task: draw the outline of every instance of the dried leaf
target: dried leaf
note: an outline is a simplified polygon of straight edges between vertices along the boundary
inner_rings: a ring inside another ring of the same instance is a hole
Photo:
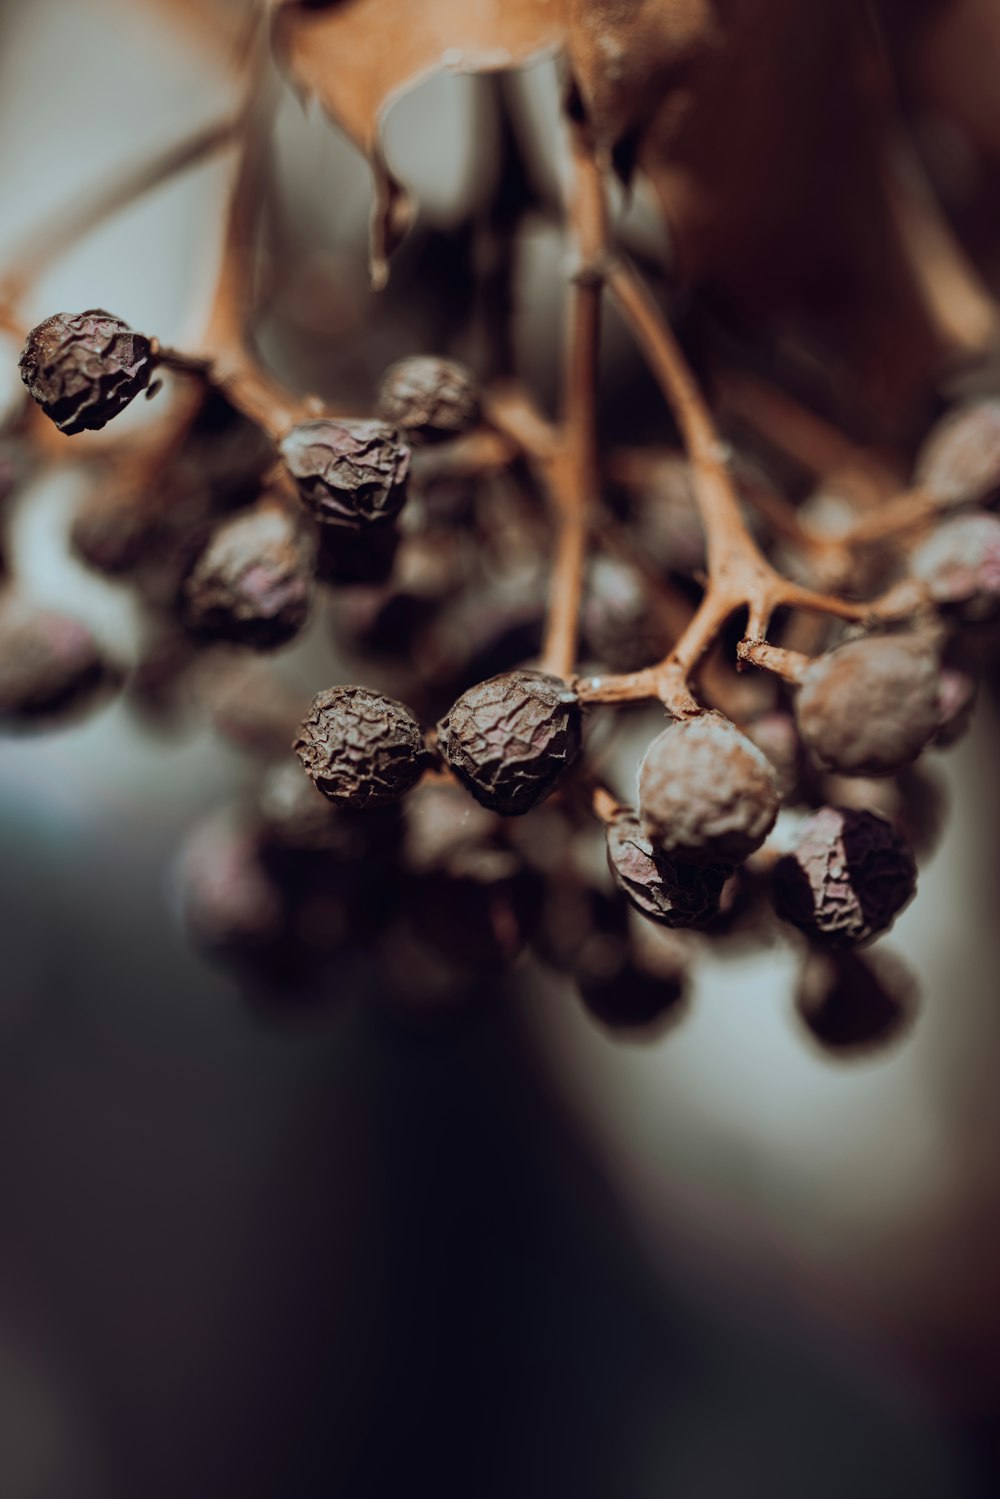
[[[323,9],[277,0],[271,35],[276,56],[305,97],[314,97],[369,158],[375,185],[371,238],[371,273],[374,286],[385,285],[389,255],[411,222],[412,209],[406,193],[389,171],[380,146],[381,122],[394,99],[436,71],[485,72],[509,70],[561,45],[563,0],[418,0],[338,0]]]

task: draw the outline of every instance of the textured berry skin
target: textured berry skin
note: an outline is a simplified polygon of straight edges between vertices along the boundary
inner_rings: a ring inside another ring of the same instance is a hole
[[[99,308],[76,314],[59,313],[38,324],[29,334],[19,361],[20,374],[33,399],[65,436],[102,428],[148,386],[156,365],[150,340],[113,315]]]
[[[182,593],[186,625],[197,632],[262,649],[273,648],[285,643],[299,633],[307,618],[311,600],[313,548],[291,516],[278,506],[264,503],[231,518],[218,527],[186,579]]]
[[[983,499],[1000,486],[1000,399],[993,397],[963,405],[948,413],[930,432],[918,455],[915,471],[915,484],[941,500],[954,504]]]
[[[842,775],[892,775],[917,758],[939,726],[939,664],[935,650],[924,640],[914,635],[864,638],[847,642],[815,660],[807,670],[794,708],[801,737],[821,765]]]
[[[434,441],[454,437],[472,428],[478,420],[479,402],[477,382],[471,372],[458,362],[433,356],[413,356],[400,360],[388,368],[380,384],[377,397],[377,408],[380,416],[414,440]]]
[[[340,805],[361,809],[389,805],[416,784],[427,761],[420,725],[403,704],[359,686],[335,687],[317,694],[292,746],[309,776],[322,793]]]
[[[722,889],[733,870],[729,864],[687,864],[657,855],[652,845],[644,836],[635,813],[624,811],[606,828],[607,862],[615,882],[636,909],[646,917],[672,928],[703,926],[718,916]]]
[[[989,513],[973,511],[953,517],[938,527],[916,550],[911,559],[911,573],[926,584],[931,597],[936,604],[956,610],[964,620],[971,622],[991,617],[1000,606],[1000,518]]]
[[[322,420],[302,422],[288,433],[280,445],[281,454],[305,505],[321,523],[356,530],[394,517],[404,504],[411,452],[395,428],[379,420]]]
[[[815,939],[833,947],[857,947],[887,930],[916,890],[916,865],[909,845],[888,821],[871,812],[844,808],[822,807],[804,825],[793,849],[775,866],[773,888],[777,914]]]
[[[541,672],[518,670],[496,676],[464,692],[438,726],[438,747],[450,766],[480,804],[505,816],[523,815],[549,795],[578,754],[581,746],[582,716],[577,699],[561,679]]]
[[[650,745],[639,768],[639,820],[643,833],[660,855],[689,862],[739,863],[762,844],[776,820],[779,804],[776,775],[767,757],[721,714],[712,712],[670,724]]]

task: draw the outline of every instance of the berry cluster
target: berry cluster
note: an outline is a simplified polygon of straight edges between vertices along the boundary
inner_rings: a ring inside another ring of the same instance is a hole
[[[573,284],[566,414],[553,424],[520,386],[483,381],[457,360],[424,353],[393,362],[377,384],[369,417],[277,391],[241,347],[188,357],[101,310],[53,315],[28,332],[19,366],[30,397],[63,436],[99,432],[164,370],[174,383],[161,424],[133,442],[96,448],[95,482],[72,523],[70,545],[91,568],[132,585],[150,624],[130,672],[73,620],[31,607],[9,580],[0,614],[0,718],[11,730],[64,720],[119,688],[138,712],[161,721],[195,708],[259,764],[245,797],[195,830],[181,860],[184,912],[198,944],[232,963],[248,986],[301,994],[335,993],[348,953],[376,964],[384,987],[402,1002],[436,1008],[477,991],[466,976],[535,960],[572,978],[585,1008],[607,1027],[642,1030],[678,1015],[702,943],[788,938],[802,952],[797,1012],[824,1045],[849,1048],[896,1032],[913,994],[893,965],[858,953],[888,930],[916,890],[916,854],[928,842],[926,751],[953,743],[968,725],[979,677],[1000,643],[1000,519],[987,507],[1000,488],[1000,400],[988,396],[950,409],[873,480],[865,452],[837,433],[855,468],[828,525],[830,474],[790,477],[779,431],[736,410],[711,414],[668,321],[603,224],[574,226],[591,268]],[[607,291],[651,361],[682,443],[595,451],[596,301]],[[309,690],[299,693],[268,660],[309,632]],[[602,187],[579,121],[569,121],[584,183]],[[316,645],[329,630],[340,662],[317,680]],[[38,424],[21,412],[16,440],[30,447]]]

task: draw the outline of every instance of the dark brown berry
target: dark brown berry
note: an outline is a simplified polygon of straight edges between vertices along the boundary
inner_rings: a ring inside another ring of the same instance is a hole
[[[0,612],[0,724],[10,726],[43,723],[52,718],[72,713],[93,702],[100,692],[118,681],[121,673],[108,660],[89,629],[78,620],[56,611],[35,608],[25,603],[9,600]]]
[[[148,386],[156,365],[150,340],[105,310],[91,309],[79,314],[59,313],[45,320],[30,331],[19,364],[21,376],[31,395],[61,432],[68,435],[102,428]]]
[[[335,586],[383,584],[391,578],[401,537],[397,527],[391,524],[379,524],[360,531],[353,531],[341,526],[320,526],[315,570],[318,580]]]
[[[668,859],[658,853],[644,836],[635,813],[623,810],[606,829],[608,863],[615,882],[640,913],[668,927],[677,928],[704,926],[718,915],[722,888],[733,871],[729,864],[690,864]]]
[[[922,446],[915,467],[915,483],[939,500],[954,504],[984,499],[1000,486],[1000,399],[993,397],[968,403],[953,410],[935,425]]]
[[[280,452],[306,506],[321,523],[355,530],[394,518],[404,504],[411,452],[394,427],[377,420],[322,419],[304,422],[293,428],[281,442]]]
[[[240,825],[229,813],[215,813],[197,825],[188,838],[180,858],[181,896],[184,918],[194,940],[209,951],[232,954],[259,950],[279,940],[285,931],[286,911],[282,891],[263,865],[253,831]]]
[[[766,756],[722,714],[711,712],[672,723],[650,744],[639,769],[639,819],[643,833],[660,854],[688,862],[739,863],[763,843],[776,819],[779,801],[775,772]]]
[[[839,1054],[866,1052],[891,1044],[908,1028],[914,1018],[918,996],[915,978],[901,962],[882,953],[862,954],[850,951],[808,951],[795,990],[795,1010],[817,1043],[826,1051]]]
[[[264,650],[286,643],[300,631],[310,611],[313,551],[310,539],[287,511],[277,504],[264,502],[223,522],[216,530],[185,580],[183,591],[184,622],[195,632]]]
[[[664,657],[670,643],[670,638],[649,587],[639,570],[616,558],[600,557],[593,562],[589,570],[581,617],[581,622],[588,652],[605,668],[614,672],[628,672],[639,669]]]
[[[335,687],[317,694],[292,746],[316,787],[332,800],[344,806],[361,809],[387,805],[397,800],[417,782],[426,766],[427,756],[419,723],[402,703],[358,686]]]
[[[744,725],[743,732],[765,755],[773,767],[776,775],[779,793],[783,802],[790,801],[800,792],[805,760],[802,746],[793,716],[789,712],[775,710],[763,713]]]
[[[578,700],[561,679],[538,671],[516,670],[488,679],[464,693],[438,725],[438,747],[450,766],[481,804],[507,817],[526,813],[548,796],[580,752],[583,720]]]
[[[924,637],[913,635],[875,636],[849,641],[813,661],[806,672],[794,707],[801,737],[821,765],[845,775],[891,775],[913,761],[925,747],[939,725],[939,664],[936,650]]]
[[[477,382],[471,372],[461,363],[435,356],[412,356],[396,362],[386,371],[378,389],[377,408],[380,416],[414,440],[434,441],[454,437],[472,428],[479,418],[479,399]]]
[[[774,905],[780,917],[831,947],[858,947],[888,929],[916,890],[916,866],[911,848],[891,823],[871,812],[824,806],[805,822],[791,851],[774,867]]]
[[[931,597],[937,605],[955,611],[964,621],[973,622],[992,617],[1000,606],[1000,518],[984,511],[971,511],[946,520],[916,549],[911,559],[911,573],[926,584]]]
[[[373,861],[379,865],[393,853],[400,840],[401,826],[394,809],[386,809],[385,813],[359,812],[335,804],[321,794],[297,761],[288,759],[267,769],[258,789],[256,807],[263,842],[269,848],[297,854],[319,855],[349,867],[357,874],[362,864]]]

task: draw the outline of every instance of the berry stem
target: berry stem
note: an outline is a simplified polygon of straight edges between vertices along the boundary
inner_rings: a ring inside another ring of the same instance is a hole
[[[589,528],[596,497],[597,478],[596,391],[600,341],[600,321],[603,280],[600,265],[607,241],[607,220],[604,190],[600,172],[580,126],[569,128],[573,163],[573,184],[569,207],[569,221],[579,262],[570,287],[569,321],[564,379],[564,402],[559,443],[548,468],[556,531],[549,595],[549,610],[541,656],[542,669],[568,679],[574,671]]]

